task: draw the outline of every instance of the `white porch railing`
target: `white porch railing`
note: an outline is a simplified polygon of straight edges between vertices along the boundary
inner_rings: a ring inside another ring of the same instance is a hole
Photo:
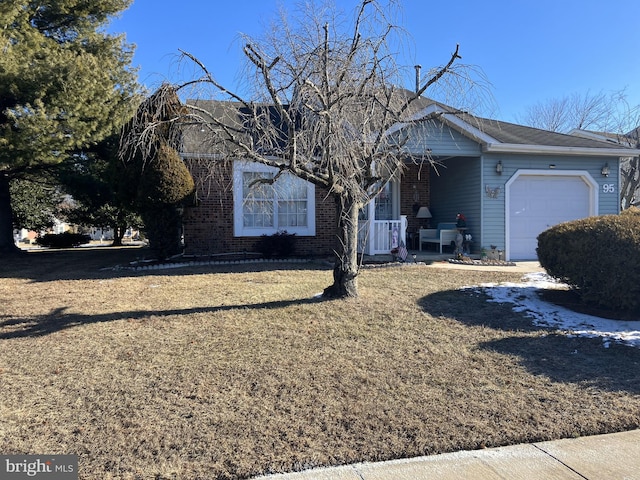
[[[363,221],[359,227],[359,246],[360,251],[368,255],[385,254],[389,254],[391,250],[394,246],[398,246],[402,241],[406,246],[406,239],[407,219],[404,215],[398,220],[387,220]]]

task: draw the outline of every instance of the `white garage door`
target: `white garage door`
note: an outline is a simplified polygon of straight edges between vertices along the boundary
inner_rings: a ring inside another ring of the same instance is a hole
[[[586,217],[590,215],[590,203],[591,188],[582,177],[557,175],[552,176],[538,175],[521,175],[511,184],[509,196],[509,257],[513,260],[537,259],[536,251],[538,234],[554,225],[567,221]]]

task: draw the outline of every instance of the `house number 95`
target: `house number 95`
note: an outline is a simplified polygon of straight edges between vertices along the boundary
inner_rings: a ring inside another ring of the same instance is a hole
[[[615,193],[615,184],[611,183],[612,184],[603,184],[602,189],[603,187],[603,193]]]

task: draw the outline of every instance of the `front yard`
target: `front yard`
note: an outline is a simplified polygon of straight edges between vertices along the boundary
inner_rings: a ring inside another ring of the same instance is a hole
[[[106,251],[40,252],[0,265],[0,453],[79,454],[80,479],[192,479],[239,478],[318,466],[381,460],[625,430],[640,427],[640,350],[623,346],[604,347],[599,339],[572,338],[536,326],[506,305],[487,302],[483,296],[460,287],[488,282],[518,281],[518,273],[428,268],[422,265],[363,269],[358,300],[323,302],[312,298],[331,282],[331,268],[312,264],[284,264],[199,267],[138,272],[99,269],[138,254],[134,250]]]

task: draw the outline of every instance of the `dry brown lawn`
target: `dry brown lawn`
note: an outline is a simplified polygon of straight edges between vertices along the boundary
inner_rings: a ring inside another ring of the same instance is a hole
[[[0,269],[0,453],[78,454],[82,479],[226,479],[364,461],[374,461],[626,430],[640,427],[640,350],[623,346],[604,348],[599,340],[568,337],[536,326],[506,305],[490,303],[481,294],[458,290],[461,286],[519,279],[516,273],[437,269],[419,265],[364,269],[360,278],[360,298],[343,301],[317,301],[312,297],[330,283],[330,269],[320,264],[284,264],[196,267],[138,272],[102,269],[141,255],[137,250],[84,250],[31,253],[17,260],[3,261]]]

